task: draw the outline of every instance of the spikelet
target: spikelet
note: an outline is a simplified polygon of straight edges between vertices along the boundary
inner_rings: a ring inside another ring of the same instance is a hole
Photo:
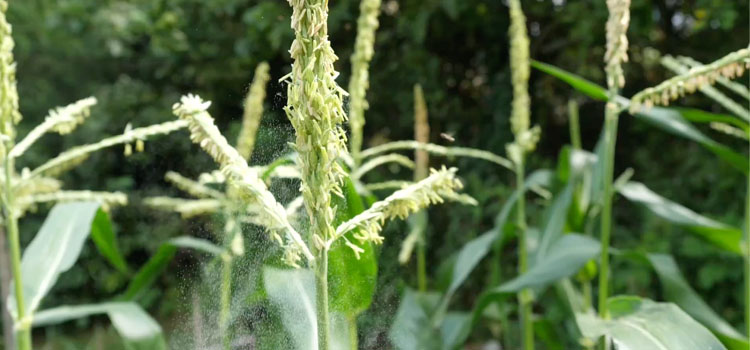
[[[356,180],[361,178],[362,176],[378,166],[389,163],[395,163],[413,170],[415,163],[407,157],[397,154],[388,154],[381,156],[375,157],[362,164],[360,167],[356,168],[351,177]]]
[[[378,244],[382,242],[384,238],[379,234],[385,221],[394,218],[404,219],[413,213],[430,205],[443,202],[445,196],[452,196],[456,194],[456,190],[462,188],[462,184],[455,176],[457,169],[453,168],[447,169],[443,167],[440,171],[432,169],[430,176],[421,181],[397,191],[381,201],[375,203],[368,209],[338,226],[334,237],[325,244],[329,244],[356,228],[360,229],[352,236],[361,243],[370,242]]]
[[[254,149],[257,133],[263,113],[263,102],[266,96],[266,85],[270,79],[269,70],[269,66],[266,62],[262,62],[256,68],[253,80],[245,100],[242,126],[238,137],[237,146],[237,150],[244,159],[250,159]]]
[[[628,43],[627,32],[630,20],[630,0],[607,0],[606,3],[608,8],[609,14],[608,20],[606,24],[606,29],[607,45],[604,60],[606,64],[607,79],[607,83],[610,90],[624,87],[625,83],[625,79],[622,64],[628,61]]]
[[[79,191],[69,190],[47,193],[30,195],[18,198],[18,203],[32,203],[55,202],[91,201],[98,202],[105,205],[110,206],[116,205],[121,206],[127,205],[128,201],[128,196],[121,192],[114,192],[92,191],[85,190]]]
[[[428,111],[421,86],[417,83],[414,87],[414,139],[418,142],[425,143],[429,143],[429,139],[430,129],[428,119]],[[418,149],[415,152],[415,163],[414,180],[419,181],[427,177],[429,169],[429,154],[426,150]]]
[[[291,26],[295,31],[295,39],[290,49],[290,54],[293,59],[292,73],[287,77],[288,87],[288,103],[285,109],[288,118],[296,131],[296,141],[295,148],[299,155],[299,164],[302,175],[301,191],[309,217],[313,241],[325,241],[334,234],[333,224],[335,212],[331,205],[332,194],[341,194],[340,184],[345,173],[338,161],[346,152],[346,136],[340,125],[347,119],[342,106],[342,98],[347,93],[336,84],[335,79],[338,75],[334,68],[334,63],[337,58],[332,49],[328,37],[327,19],[328,15],[328,0],[289,0],[292,10]]]
[[[416,141],[396,141],[383,144],[366,149],[361,154],[362,159],[376,156],[380,154],[398,150],[424,150],[432,154],[447,157],[464,157],[480,159],[494,163],[509,169],[513,169],[513,165],[511,161],[501,156],[495,154],[491,152],[472,148],[460,147],[448,147],[440,145],[424,143]]]
[[[79,125],[83,123],[90,114],[90,108],[98,102],[94,97],[88,97],[63,107],[58,107],[49,111],[48,115],[42,123],[37,126],[20,142],[10,151],[9,156],[14,158],[20,156],[36,141],[48,131],[56,132],[62,135],[70,133]]]
[[[216,199],[187,199],[168,197],[151,197],[143,200],[144,205],[157,209],[166,211],[170,211],[178,213],[184,218],[189,218],[200,215],[211,214],[218,211],[223,207],[223,203]]]
[[[64,152],[31,171],[30,177],[34,177],[42,175],[53,176],[70,169],[78,165],[92,153],[102,149],[117,145],[131,143],[137,140],[143,140],[153,136],[168,134],[172,132],[183,128],[187,126],[186,121],[177,120],[130,130],[128,133],[107,138],[95,143],[72,148]]]
[[[14,188],[14,197],[18,198],[31,195],[55,192],[59,191],[62,187],[61,181],[57,179],[49,177],[41,177],[37,178],[21,181]],[[16,179],[12,179],[16,183]]]
[[[709,85],[705,85],[698,88],[701,93],[715,101],[736,115],[750,121],[750,112],[718,89]],[[684,74],[689,71],[689,67],[672,57],[668,55],[661,58],[661,64],[665,67],[677,74]],[[723,77],[716,78],[719,83],[723,80],[727,83],[734,84]]]
[[[122,206],[127,205],[128,199],[124,193],[116,192],[81,191],[59,191],[55,192],[39,194],[34,194],[17,198],[15,205],[17,206],[15,214],[20,218],[29,211],[34,212],[37,208],[37,204],[42,203],[56,203],[80,201],[94,201],[100,203],[103,210],[107,211],[113,206]]]
[[[8,3],[4,0],[0,0],[0,135],[3,135],[9,141],[15,139],[15,132],[14,125],[21,121],[21,115],[19,111],[19,101],[17,92],[16,77],[16,65],[12,52],[15,44],[12,35],[12,29],[6,18]]]
[[[519,0],[513,0],[509,1],[510,9],[510,16],[511,22],[509,31],[510,39],[510,52],[511,78],[513,89],[512,111],[510,119],[511,129],[515,138],[514,142],[506,146],[508,157],[516,164],[522,163],[524,154],[533,151],[540,137],[540,129],[536,127],[530,129],[530,99],[528,91],[528,82],[530,74],[529,41],[526,26],[526,19]]]
[[[648,88],[634,95],[631,100],[630,109],[630,113],[637,113],[641,107],[649,108],[654,105],[668,105],[670,101],[693,93],[704,86],[715,84],[719,77],[723,77],[727,79],[734,79],[743,75],[749,65],[748,61],[750,58],[750,48],[744,48],[729,54],[709,64],[693,67],[685,73],[676,76],[661,83],[654,87]]]
[[[176,172],[172,171],[168,171],[165,175],[165,180],[173,184],[174,186],[196,198],[209,198],[222,199],[225,197],[223,193],[187,178]]]
[[[364,188],[369,191],[374,191],[390,189],[401,189],[414,183],[407,181],[393,180],[389,180],[391,181],[386,181],[382,182],[365,184]]]
[[[380,12],[381,0],[361,0],[360,5],[360,13],[357,24],[357,34],[354,46],[354,52],[351,57],[352,71],[349,86],[350,99],[349,108],[349,123],[351,130],[350,146],[353,157],[358,161],[363,141],[363,128],[365,124],[364,112],[370,107],[365,96],[369,85],[369,66],[374,54],[375,34],[379,25],[378,17]]]
[[[292,227],[288,221],[284,207],[276,201],[274,197],[257,175],[247,164],[246,160],[230,145],[214,124],[213,118],[206,111],[211,102],[204,102],[200,97],[193,95],[182,96],[180,101],[173,106],[173,113],[180,118],[188,123],[191,140],[202,148],[220,165],[222,171],[229,181],[229,191],[236,193],[247,203],[257,204],[261,210],[260,223],[268,229],[272,239],[280,243],[284,250],[286,262],[293,266],[298,266],[302,253],[309,260],[315,259],[303,242],[300,235]],[[280,233],[285,234],[286,239],[281,238]]]
[[[718,131],[731,136],[745,140],[748,140],[750,135],[745,131],[743,130],[725,123],[717,122],[711,122],[710,125],[711,128]]]

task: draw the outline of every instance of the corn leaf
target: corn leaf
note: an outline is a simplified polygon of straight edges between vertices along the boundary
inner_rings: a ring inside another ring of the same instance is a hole
[[[167,348],[161,328],[157,322],[152,318],[136,303],[128,302],[113,302],[107,303],[57,307],[41,311],[36,314],[32,324],[37,327],[62,323],[68,321],[87,317],[98,314],[107,314],[114,327],[123,339],[126,349],[139,350],[162,350]]]
[[[270,267],[265,267],[263,273],[264,283],[270,302],[278,308],[283,325],[288,333],[292,335],[291,339],[293,344],[286,344],[283,348],[293,350],[318,350],[318,344],[316,306],[316,292],[313,272],[308,269],[281,269]],[[345,315],[333,311],[330,316],[330,335],[331,339],[330,350],[347,350],[351,349],[348,336],[348,328]]]
[[[57,281],[59,275],[72,267],[80,254],[86,239],[91,231],[92,223],[100,207],[100,203],[92,202],[72,202],[68,203],[55,205],[45,220],[37,234],[25,250],[21,262],[21,271],[23,278],[23,292],[25,308],[29,314],[33,314],[35,310],[39,307],[42,300]],[[12,315],[17,319],[17,311],[14,291],[9,296],[9,309]]]
[[[136,299],[155,282],[158,277],[167,267],[176,253],[178,248],[186,248],[193,249],[217,256],[221,255],[224,249],[206,240],[188,236],[181,236],[172,239],[162,244],[157,251],[136,273],[129,283],[126,289],[118,299],[121,301],[131,301]]]
[[[697,142],[743,173],[748,174],[749,163],[747,158],[710,138],[701,132],[686,120],[711,117],[707,114],[701,114],[691,109],[681,109],[657,107],[643,109],[634,116],[643,120],[663,130],[678,136]],[[604,101],[608,100],[606,89],[581,77],[553,66],[536,61],[531,62],[532,67],[555,77],[567,83],[575,89],[597,100]],[[625,105],[629,105],[629,99],[618,96],[618,101]],[[722,119],[715,116],[713,118]]]
[[[737,254],[741,254],[741,243],[742,234],[741,230],[703,216],[677,203],[671,201],[663,197],[652,191],[643,184],[638,182],[629,182],[619,188],[619,193],[632,202],[643,205],[650,211],[661,218],[675,224],[686,228],[716,246],[730,252]]]
[[[99,210],[95,216],[91,228],[91,239],[93,240],[99,251],[110,263],[114,267],[123,274],[129,274],[130,270],[118,247],[116,239],[116,235],[112,227],[109,217],[106,212]]]
[[[329,252],[329,292],[331,309],[351,316],[355,316],[370,307],[375,290],[377,279],[377,259],[374,247],[371,243],[360,244],[353,236],[355,232],[354,230],[344,235],[344,237],[365,250],[358,259],[352,249],[345,245],[345,241],[341,239],[335,241]],[[342,188],[345,198],[334,195],[331,203],[337,207],[337,211],[334,226],[337,226],[364,211],[364,204],[351,179],[347,177]]]
[[[729,349],[736,350],[746,350],[749,346],[744,336],[735,329],[726,321],[710,308],[690,286],[680,271],[678,266],[672,256],[664,254],[643,254],[650,263],[659,278],[665,298],[670,301],[676,304],[697,321],[701,323],[715,333],[719,338]]]
[[[612,297],[608,301],[611,319],[603,320],[590,313],[584,314],[580,313],[575,316],[581,330],[586,337],[594,339],[605,335],[611,338],[617,349],[622,350],[640,350],[644,349],[665,350],[699,349],[710,350],[719,350],[726,349],[713,334],[674,304],[668,303],[659,303],[637,297],[628,296]]]

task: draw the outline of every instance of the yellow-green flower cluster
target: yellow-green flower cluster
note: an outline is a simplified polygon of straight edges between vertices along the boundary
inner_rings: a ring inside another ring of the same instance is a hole
[[[216,199],[186,199],[170,197],[151,197],[144,200],[144,204],[150,207],[162,210],[170,211],[179,213],[184,218],[188,218],[201,215],[213,213],[222,208],[223,204],[222,202]]]
[[[6,142],[14,139],[15,133],[14,125],[18,123],[21,119],[21,115],[18,106],[19,101],[17,92],[16,81],[16,66],[13,55],[14,41],[12,37],[12,29],[6,18],[6,12],[9,4],[4,0],[0,0],[0,134],[6,138]]]
[[[447,169],[444,167],[440,170],[432,169],[430,175],[421,181],[396,191],[385,199],[375,203],[369,208],[336,228],[335,236],[326,243],[330,244],[338,238],[342,237],[348,232],[356,228],[360,229],[353,236],[361,243],[370,242],[378,244],[382,242],[384,238],[379,234],[385,221],[394,218],[403,219],[416,212],[430,205],[443,202],[446,197],[458,197],[456,190],[461,189],[463,184],[456,178],[456,168]]]
[[[327,0],[288,0],[293,10],[291,24],[295,32],[295,39],[290,49],[290,54],[294,61],[292,71],[288,77],[288,103],[284,110],[296,131],[296,143],[295,148],[299,155],[299,164],[302,176],[301,191],[311,223],[312,238],[314,242],[324,241],[334,235],[332,226],[336,209],[331,207],[332,194],[341,194],[340,183],[345,173],[338,161],[346,152],[346,136],[340,125],[347,119],[342,106],[342,99],[346,92],[338,86],[335,80],[338,74],[333,65],[337,58],[332,49],[328,37],[327,19],[328,15]]]
[[[270,78],[269,71],[269,66],[266,62],[262,62],[256,68],[253,80],[245,100],[243,120],[237,143],[237,150],[243,158],[249,159],[253,152],[257,133],[263,113],[263,102],[266,96],[266,85]]]
[[[366,92],[369,87],[369,65],[374,53],[375,33],[379,25],[378,17],[380,12],[381,0],[362,0],[360,3],[360,14],[358,19],[357,34],[351,59],[352,71],[349,86],[350,99],[349,110],[349,123],[351,130],[351,151],[356,161],[359,161],[358,156],[362,147],[363,137],[363,129],[365,122],[364,114],[369,106],[366,97]]]
[[[215,125],[213,119],[207,112],[210,102],[204,102],[200,97],[193,95],[182,96],[180,102],[173,106],[173,113],[183,120],[187,121],[191,140],[195,143],[200,145],[221,167],[222,171],[229,181],[232,190],[240,196],[247,204],[257,204],[260,212],[258,216],[258,223],[267,228],[272,239],[278,242],[284,249],[286,263],[296,267],[303,254],[309,261],[314,259],[298,232],[292,227],[287,218],[285,208],[275,200],[273,195],[259,178],[257,173],[248,166],[246,160],[230,145]]]
[[[530,129],[530,99],[528,91],[528,82],[530,74],[529,41],[526,25],[526,18],[521,7],[520,0],[510,0],[510,18],[511,22],[509,30],[510,40],[510,55],[511,79],[513,90],[512,110],[510,119],[511,129],[515,137],[515,141],[507,146],[507,152],[512,161],[517,164],[521,163],[525,153],[533,151],[540,136],[540,129],[536,127]]]
[[[153,136],[168,134],[174,131],[184,128],[187,124],[185,121],[177,120],[140,128],[133,129],[123,134],[103,139],[96,143],[75,147],[68,150],[31,171],[30,177],[35,177],[43,175],[52,176],[59,174],[76,166],[82,162],[92,153],[105,148],[111,147],[115,145],[131,143],[140,140],[142,141]]]
[[[642,106],[648,108],[654,105],[668,105],[670,101],[675,100],[687,94],[693,93],[704,86],[710,85],[714,85],[719,78],[733,79],[743,75],[746,70],[750,68],[750,48],[746,48],[731,53],[712,63],[692,68],[688,71],[663,82],[654,87],[648,88],[634,95],[631,101],[630,109],[634,114]]]
[[[58,107],[49,111],[48,115],[42,123],[37,126],[20,142],[14,147],[9,154],[10,157],[20,157],[30,146],[47,132],[50,131],[58,133],[62,135],[70,133],[79,125],[83,123],[90,114],[90,108],[98,102],[94,97],[89,97],[63,107]]]
[[[622,64],[628,61],[628,56],[627,52],[628,48],[627,30],[630,22],[630,0],[606,0],[609,13],[609,17],[606,26],[607,45],[604,59],[606,64],[607,78],[608,88],[612,89],[625,87],[625,79]]]

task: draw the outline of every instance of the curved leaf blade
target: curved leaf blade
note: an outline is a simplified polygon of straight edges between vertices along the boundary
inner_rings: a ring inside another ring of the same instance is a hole
[[[86,239],[91,231],[92,223],[96,214],[100,207],[100,203],[92,202],[70,202],[72,203],[56,204],[48,215],[39,231],[24,252],[21,263],[21,272],[23,277],[23,291],[25,308],[30,315],[38,308],[43,298],[55,284],[60,274],[71,268],[79,256]],[[14,288],[11,288],[8,304],[10,313],[17,319],[17,314]]]
[[[110,263],[114,267],[123,274],[129,274],[130,270],[118,247],[115,233],[108,215],[105,211],[99,210],[94,218],[91,229],[91,238],[94,242],[101,255],[105,257]]]
[[[741,230],[701,215],[677,203],[671,201],[657,194],[641,183],[632,181],[625,184],[618,189],[619,193],[629,200],[636,203],[644,205],[648,210],[663,219],[674,224],[684,227],[720,248],[736,254],[741,254],[741,242],[742,234]]]
[[[41,311],[36,314],[33,321],[33,326],[37,327],[56,324],[93,315],[107,313],[113,325],[124,341],[127,349],[160,350],[167,349],[160,325],[138,305],[131,302],[111,302],[107,303],[57,307]]]
[[[610,336],[617,349],[624,350],[639,350],[644,349],[667,350],[695,349],[714,350],[722,350],[726,349],[714,335],[674,304],[668,303],[659,303],[636,297],[613,297],[608,301],[612,319],[607,321],[590,314],[578,314],[577,319],[584,335],[590,338],[597,338],[603,335]]]

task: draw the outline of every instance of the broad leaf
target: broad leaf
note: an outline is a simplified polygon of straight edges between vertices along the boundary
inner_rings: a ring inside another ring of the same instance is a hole
[[[698,143],[743,173],[748,174],[748,167],[749,165],[747,157],[733,151],[726,146],[712,139],[701,132],[690,123],[681,115],[680,110],[672,108],[657,107],[653,107],[648,109],[643,109],[634,116],[645,121],[661,129],[674,135],[688,139]]]
[[[748,348],[747,341],[744,336],[712,310],[690,286],[684,278],[672,256],[661,254],[647,254],[645,256],[653,267],[659,278],[666,299],[676,304],[691,316],[717,334],[722,341],[731,349],[744,350]]]
[[[401,350],[438,349],[442,348],[442,339],[440,335],[440,331],[432,326],[432,314],[437,308],[441,298],[440,293],[421,293],[407,289],[403,296],[389,333],[389,338],[396,349]]]
[[[561,237],[554,243],[551,246],[548,253],[543,256],[525,273],[491,291],[498,293],[513,293],[518,292],[526,288],[537,288],[544,287],[565,277],[567,277],[575,273],[589,261],[600,254],[601,244],[595,239],[585,236],[574,234],[566,234]]]
[[[100,207],[100,203],[92,202],[74,202],[55,205],[45,220],[41,228],[24,252],[21,263],[24,303],[27,313],[32,314],[39,306],[42,300],[56,282],[60,274],[70,269],[78,258],[85,242],[91,230],[92,223],[96,214]],[[8,303],[10,313],[17,319],[17,313],[14,289],[12,288]]]
[[[109,218],[106,212],[99,210],[94,218],[91,229],[91,238],[96,245],[100,253],[119,271],[124,274],[129,274],[130,271],[125,260],[119,250],[116,239],[116,235],[113,229]]]
[[[113,325],[125,342],[126,349],[141,350],[159,350],[168,348],[162,334],[162,330],[158,323],[149,316],[140,306],[131,302],[113,302],[107,303],[72,306],[62,306],[41,311],[36,314],[32,324],[37,327],[56,324],[97,314],[107,314]]]
[[[452,268],[452,273],[449,285],[445,293],[445,298],[449,299],[455,292],[459,288],[481,260],[489,251],[498,239],[502,241],[503,230],[514,207],[519,197],[527,192],[530,187],[535,186],[540,186],[545,187],[549,186],[553,178],[553,172],[543,169],[534,172],[526,178],[524,188],[516,191],[506,200],[500,212],[495,220],[495,226],[490,230],[465,244],[458,253]]]
[[[317,339],[317,321],[314,273],[307,269],[279,269],[265,266],[263,275],[266,292],[270,300],[280,311],[282,321],[287,331],[293,335],[294,349],[318,350]]]
[[[695,120],[699,118],[708,118],[705,114],[701,115],[693,109],[681,109],[658,107],[643,109],[634,116],[645,121],[672,134],[697,142],[730,164],[736,169],[748,175],[749,162],[747,158],[710,138],[698,130],[686,120],[686,118]],[[597,100],[604,101],[608,100],[606,89],[581,77],[550,65],[532,60],[532,67],[551,75],[567,83],[575,89]],[[630,101],[626,98],[618,96],[618,101],[624,105],[629,105]]]
[[[377,261],[374,247],[371,243],[359,244],[353,236],[354,231],[348,233],[341,239],[335,242],[329,252],[328,275],[330,302],[331,309],[349,315],[356,315],[369,308],[375,290],[377,279]],[[364,210],[364,205],[351,180],[347,177],[342,188],[344,198],[333,195],[333,203],[337,208],[337,212],[335,226],[355,216]],[[352,249],[345,245],[344,238],[364,248],[358,259]]]
[[[674,224],[682,226],[687,228],[713,244],[723,249],[737,254],[741,254],[741,246],[740,246],[742,234],[741,230],[727,225],[701,215],[681,205],[664,198],[652,191],[643,184],[638,182],[628,182],[618,190],[621,194],[630,201],[643,205],[653,213],[663,219]]]
[[[167,267],[175,255],[178,248],[189,248],[208,253],[217,256],[221,255],[224,249],[206,240],[187,236],[181,236],[172,239],[162,244],[157,251],[137,272],[131,280],[123,294],[117,299],[123,301],[129,301],[137,299],[143,291],[150,287]]]
[[[659,303],[636,297],[613,297],[608,302],[612,320],[603,320],[591,314],[580,314],[576,316],[580,327],[585,336],[594,339],[605,335],[610,337],[618,350],[640,350],[644,349],[667,350],[699,349],[706,350],[719,350],[726,349],[714,335],[674,304],[668,303]]]

